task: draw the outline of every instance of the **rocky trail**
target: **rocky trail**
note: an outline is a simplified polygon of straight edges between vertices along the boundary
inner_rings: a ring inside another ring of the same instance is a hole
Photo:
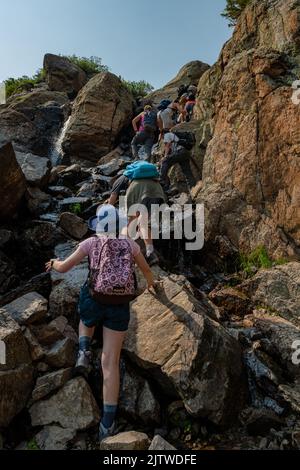
[[[300,343],[300,108],[292,102],[292,84],[300,75],[300,6],[298,0],[266,0],[251,2],[241,16],[231,39],[224,47],[216,64],[211,67],[199,61],[188,63],[170,83],[148,96],[156,105],[162,98],[175,98],[179,84],[199,84],[195,119],[178,127],[194,131],[197,139],[193,167],[198,183],[189,197],[180,168],[172,169],[171,182],[178,193],[169,200],[183,206],[191,200],[205,206],[205,247],[199,252],[185,252],[183,240],[159,240],[156,246],[162,262],[154,270],[163,282],[156,296],[146,291],[133,302],[130,327],[124,346],[121,364],[122,385],[118,418],[118,434],[102,443],[102,449],[186,449],[203,450],[226,449],[300,449],[300,357],[295,345]],[[87,220],[95,214],[96,206],[107,199],[111,181],[130,161],[131,120],[138,106],[117,76],[105,71],[90,78],[81,69],[62,57],[46,54],[44,62],[46,81],[30,91],[12,96],[0,110],[0,345],[6,343],[6,364],[0,363],[0,449],[95,449],[101,406],[101,329],[96,332],[93,344],[94,369],[88,378],[74,376],[73,371],[77,351],[78,303],[79,291],[87,276],[87,261],[66,274],[44,273],[44,263],[52,257],[65,258],[79,242],[89,235]],[[237,262],[241,254],[248,254],[263,246],[271,262],[267,270],[254,265],[247,272]]]

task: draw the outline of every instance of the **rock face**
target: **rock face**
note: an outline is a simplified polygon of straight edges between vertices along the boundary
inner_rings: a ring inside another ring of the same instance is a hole
[[[177,75],[161,89],[155,91],[147,96],[147,100],[151,100],[156,106],[162,99],[169,99],[173,100],[177,98],[178,94],[177,91],[180,85],[193,85],[197,86],[198,82],[201,77],[210,67],[209,65],[200,61],[192,61],[187,64],[181,68]]]
[[[204,160],[203,175],[203,188],[197,200],[206,206],[206,241],[214,241],[217,234],[222,233],[240,250],[248,252],[263,244],[274,258],[295,255],[300,242],[299,220],[300,142],[299,126],[300,122],[299,107],[293,103],[291,83],[299,77],[298,57],[300,45],[299,3],[295,0],[279,0],[275,1],[255,1],[250,3],[241,16],[232,38],[224,47],[218,62],[201,77],[198,87],[198,102],[195,113],[195,118],[201,121],[201,129],[206,136],[207,149]]]
[[[228,334],[222,326],[208,317],[200,303],[185,289],[170,279],[164,278],[163,287],[156,297],[147,292],[142,295],[133,303],[131,323],[124,348],[126,352],[135,363],[147,371],[170,396],[181,397],[188,412],[195,417],[205,417],[217,424],[222,424],[230,422],[242,404],[244,387],[241,354],[238,342]]]
[[[81,158],[97,162],[101,156],[103,156],[113,149],[116,140],[121,130],[130,123],[133,109],[132,100],[132,96],[122,84],[119,78],[108,72],[104,72],[98,74],[91,79],[80,92],[74,104],[71,117],[63,143],[63,150],[68,157]]]
[[[269,270],[263,270],[259,272],[252,278],[244,282],[238,289],[251,298],[252,302],[256,305],[261,305],[273,310],[287,319],[296,321],[300,326],[300,263],[296,262],[292,262],[285,265],[275,267]]]
[[[6,311],[1,309],[0,312],[0,339],[5,345],[6,354],[5,355],[5,361],[0,361],[0,427],[7,427],[15,416],[25,407],[32,390],[33,384],[33,370],[27,344],[20,327],[11,317]]]
[[[1,170],[0,177],[0,218],[10,218],[15,215],[26,190],[26,184],[24,176],[16,158],[13,148],[11,144],[8,144],[0,148],[0,166]]]
[[[51,166],[50,159],[34,155],[30,153],[24,154],[26,153],[16,152],[16,157],[28,184],[42,188],[46,186],[49,180],[50,174]]]
[[[81,68],[74,64],[67,58],[51,54],[46,54],[44,58],[44,67],[46,74],[46,78],[49,89],[52,91],[66,92],[68,95],[72,96],[78,93],[85,84],[87,80],[86,74]]]
[[[79,377],[70,381],[56,394],[47,400],[41,401],[36,403],[30,408],[30,412],[33,426],[41,426],[56,423],[69,430],[85,430],[99,423],[100,416],[98,407],[90,389],[88,385],[83,378]]]
[[[5,143],[12,142],[14,146],[15,150],[25,153],[31,153],[45,157],[50,157],[51,155],[54,140],[57,136],[68,112],[69,100],[65,93],[57,92],[53,92],[46,90],[36,90],[30,93],[14,96],[9,99],[7,105],[1,107],[0,114],[0,145]]]

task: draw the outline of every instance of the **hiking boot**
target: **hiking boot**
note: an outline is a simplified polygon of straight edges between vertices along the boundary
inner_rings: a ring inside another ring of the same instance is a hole
[[[148,256],[146,254],[146,260],[149,265],[149,266],[153,266],[154,265],[159,264],[159,259],[156,253],[154,252],[152,253]]]
[[[75,373],[81,375],[87,376],[90,373],[91,369],[91,365],[92,355],[91,351],[87,351],[79,350],[78,355],[77,361],[75,367]]]
[[[105,438],[113,436],[115,433],[116,427],[114,422],[111,427],[107,429],[104,426],[101,421],[100,423],[99,428],[99,439],[100,443]]]

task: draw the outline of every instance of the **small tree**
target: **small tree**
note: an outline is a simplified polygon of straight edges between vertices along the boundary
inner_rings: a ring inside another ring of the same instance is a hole
[[[230,26],[235,26],[239,17],[244,9],[252,0],[227,0],[227,5],[222,15],[226,18],[230,20]]]
[[[143,80],[139,81],[129,81],[125,80],[120,77],[123,83],[127,89],[131,92],[134,97],[135,98],[144,97],[154,90],[153,86],[147,82]]]
[[[96,74],[100,72],[104,72],[109,71],[109,67],[103,64],[102,65],[102,60],[100,57],[94,56],[89,57],[91,58],[83,57],[79,57],[74,54],[75,55],[67,56],[67,57],[70,61],[78,66],[88,74],[86,75],[91,75]]]

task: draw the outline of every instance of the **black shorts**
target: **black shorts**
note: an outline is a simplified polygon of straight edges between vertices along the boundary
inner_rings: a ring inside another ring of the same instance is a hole
[[[114,305],[106,305],[98,303],[91,297],[87,282],[81,289],[78,309],[81,321],[86,327],[91,328],[99,325],[100,324],[109,329],[115,331],[123,332],[127,331],[130,319],[130,305],[129,303]]]

